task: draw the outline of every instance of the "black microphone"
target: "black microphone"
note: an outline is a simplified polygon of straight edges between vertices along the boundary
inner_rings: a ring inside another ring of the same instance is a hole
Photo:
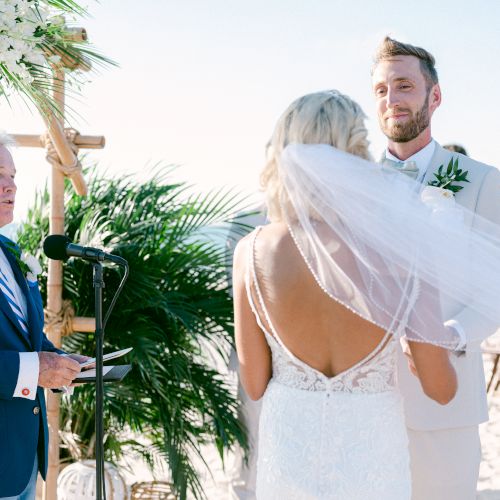
[[[56,260],[66,260],[70,257],[76,257],[91,261],[99,261],[97,262],[109,261],[119,265],[127,266],[127,261],[119,256],[107,253],[101,250],[89,247],[86,247],[71,243],[71,241],[66,235],[50,235],[44,240],[43,247],[45,255],[51,259]]]

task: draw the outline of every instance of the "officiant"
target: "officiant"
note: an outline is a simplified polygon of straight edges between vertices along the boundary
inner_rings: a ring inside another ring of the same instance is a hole
[[[4,236],[0,236],[0,365],[2,372],[0,379],[0,499],[33,500],[35,496],[36,482],[39,471],[45,480],[48,455],[48,432],[44,388],[58,388],[70,385],[80,371],[79,361],[87,358],[79,355],[68,355],[54,346],[43,333],[44,317],[42,300],[39,290],[36,275],[42,270],[34,258],[26,258],[16,244]],[[0,228],[12,222],[17,188],[15,182],[16,170],[12,155],[7,147],[11,142],[7,136],[0,136]]]

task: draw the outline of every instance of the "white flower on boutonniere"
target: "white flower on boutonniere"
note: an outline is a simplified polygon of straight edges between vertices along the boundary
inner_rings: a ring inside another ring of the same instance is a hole
[[[9,240],[4,242],[7,249],[15,259],[21,270],[25,275],[28,284],[34,285],[37,281],[37,276],[43,271],[38,261],[35,257],[31,255],[21,251],[17,245],[13,242]]]
[[[29,269],[26,273],[26,277],[27,281],[32,283],[37,281],[37,277],[42,271],[41,265],[37,259],[33,256],[22,251],[20,259]]]
[[[453,225],[461,225],[464,219],[463,212],[460,206],[456,204],[454,194],[451,190],[440,187],[427,185],[422,191],[420,197],[423,203],[431,209],[432,219],[436,223],[448,226]]]

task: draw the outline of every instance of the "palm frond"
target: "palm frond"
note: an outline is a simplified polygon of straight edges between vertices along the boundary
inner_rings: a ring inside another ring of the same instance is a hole
[[[246,447],[245,429],[238,418],[238,403],[235,389],[215,368],[213,358],[224,364],[233,341],[232,303],[226,272],[227,255],[221,238],[214,237],[214,227],[227,231],[228,223],[241,208],[241,197],[230,191],[218,190],[205,195],[194,193],[183,183],[171,182],[172,167],[157,167],[151,179],[140,184],[131,178],[107,179],[92,170],[88,198],[66,197],[66,234],[73,240],[102,247],[129,260],[130,277],[108,322],[105,335],[105,351],[134,347],[127,359],[134,368],[122,383],[105,386],[106,459],[117,460],[128,450],[141,453],[150,465],[164,457],[179,498],[186,498],[189,491],[196,499],[204,496],[194,461],[203,461],[201,450],[204,444],[214,441],[222,459],[224,452],[236,445]],[[94,387],[81,387],[76,390],[70,402],[64,401],[62,409],[62,436],[66,455],[92,456],[94,440]],[[92,266],[75,258],[66,262],[64,274],[64,298],[72,300],[78,316],[93,316]],[[47,190],[37,195],[19,239],[20,245],[40,257],[40,242],[48,233]],[[64,339],[65,349],[90,354],[94,349],[93,335],[76,333]],[[105,310],[121,278],[119,271],[109,266],[106,270]],[[144,437],[145,443],[133,441],[119,432],[125,427]],[[46,292],[45,276],[40,290]]]

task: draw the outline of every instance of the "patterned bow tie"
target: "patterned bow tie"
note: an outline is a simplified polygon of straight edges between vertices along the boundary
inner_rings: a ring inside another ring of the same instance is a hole
[[[402,173],[416,180],[419,174],[419,170],[416,165],[416,161],[404,161],[406,162],[399,161],[395,161],[384,157],[382,164],[387,167]]]

